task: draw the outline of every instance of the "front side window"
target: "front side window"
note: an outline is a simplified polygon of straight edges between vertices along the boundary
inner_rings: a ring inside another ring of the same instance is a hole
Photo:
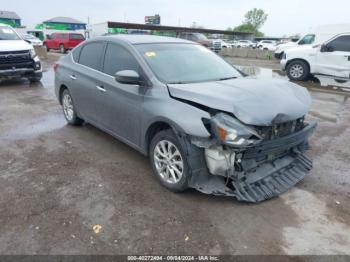
[[[329,43],[327,45],[328,50],[333,52],[334,51],[346,52],[350,52],[350,35],[343,35],[345,36],[340,36],[337,38],[333,40]]]
[[[9,27],[6,27],[0,26],[0,40],[21,40],[21,39],[14,30]]]
[[[58,39],[68,39],[68,35],[64,34],[58,34]]]
[[[301,45],[311,44],[314,43],[315,39],[315,35],[311,34],[309,35],[307,35],[300,40],[298,44]]]
[[[165,83],[179,83],[177,84],[214,81],[218,81],[233,78],[240,77],[241,75],[236,69],[221,58],[203,46],[194,44],[139,44],[141,45],[134,45],[146,61],[159,80]]]
[[[138,72],[139,72],[139,66],[137,61],[132,54],[123,47],[116,44],[108,44],[107,49],[105,55],[105,59],[103,68],[103,72],[114,77],[117,72],[125,70],[132,70]]]
[[[96,70],[100,70],[101,68],[101,62],[103,54],[104,46],[105,44],[102,42],[92,42],[83,46],[80,54],[79,63],[83,65],[91,68]]]

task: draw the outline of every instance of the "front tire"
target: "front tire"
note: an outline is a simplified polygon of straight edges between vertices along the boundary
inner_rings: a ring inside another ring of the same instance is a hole
[[[80,118],[77,115],[73,102],[72,98],[68,89],[65,89],[62,94],[62,106],[64,115],[68,123],[71,125],[77,126],[82,125],[84,121]]]
[[[310,71],[309,67],[307,63],[301,60],[297,60],[289,63],[286,70],[287,72],[287,74],[290,80],[295,81],[303,81],[307,80],[310,75]]]
[[[186,158],[185,150],[175,134],[171,129],[161,131],[155,135],[151,142],[150,147],[150,159],[153,170],[154,173],[162,185],[169,190],[175,192],[182,192],[189,188],[189,183],[191,175],[191,171]]]

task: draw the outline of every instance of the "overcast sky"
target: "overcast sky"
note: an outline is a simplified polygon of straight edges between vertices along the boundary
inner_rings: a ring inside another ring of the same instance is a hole
[[[334,0],[330,1],[314,0],[195,0],[79,0],[31,0],[2,0],[0,10],[15,11],[23,20],[23,24],[31,27],[38,23],[56,16],[66,16],[85,21],[90,17],[91,24],[107,21],[143,23],[146,15],[161,14],[162,25],[189,26],[194,22],[207,28],[222,29],[239,25],[243,21],[245,12],[255,7],[264,9],[269,15],[268,19],[261,31],[270,36],[280,36],[306,32],[313,27],[322,24],[350,23],[350,0]]]

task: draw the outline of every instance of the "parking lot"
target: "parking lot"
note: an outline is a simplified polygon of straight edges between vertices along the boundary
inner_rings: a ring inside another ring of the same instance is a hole
[[[0,254],[216,254],[350,254],[350,176],[349,172],[350,146],[350,89],[309,83],[304,84],[312,94],[313,104],[308,118],[319,119],[319,126],[311,141],[312,149],[309,153],[314,160],[314,168],[304,180],[290,191],[275,199],[256,205],[240,203],[231,198],[209,196],[193,191],[180,194],[171,193],[159,185],[151,170],[148,159],[129,147],[90,125],[77,128],[67,125],[54,94],[52,65],[59,55],[51,54],[45,64],[45,71],[41,83],[35,85],[25,81],[2,82],[0,86]],[[281,74],[271,69],[278,69],[278,64],[263,61],[256,67],[256,61],[233,59],[232,63],[237,64],[247,73],[263,78],[275,77],[286,78]]]

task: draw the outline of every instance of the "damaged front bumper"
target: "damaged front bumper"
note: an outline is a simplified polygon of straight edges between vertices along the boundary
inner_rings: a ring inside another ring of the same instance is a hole
[[[312,168],[312,161],[304,154],[308,147],[308,139],[313,133],[317,123],[309,124],[300,131],[284,137],[262,142],[256,146],[248,148],[243,151],[236,151],[233,149],[227,148],[223,150],[221,146],[214,147],[206,148],[206,163],[208,170],[203,170],[193,173],[190,183],[190,187],[194,188],[204,193],[222,196],[234,196],[240,201],[256,203],[275,197],[288,190],[301,181]],[[218,159],[215,159],[215,150],[217,150]]]

